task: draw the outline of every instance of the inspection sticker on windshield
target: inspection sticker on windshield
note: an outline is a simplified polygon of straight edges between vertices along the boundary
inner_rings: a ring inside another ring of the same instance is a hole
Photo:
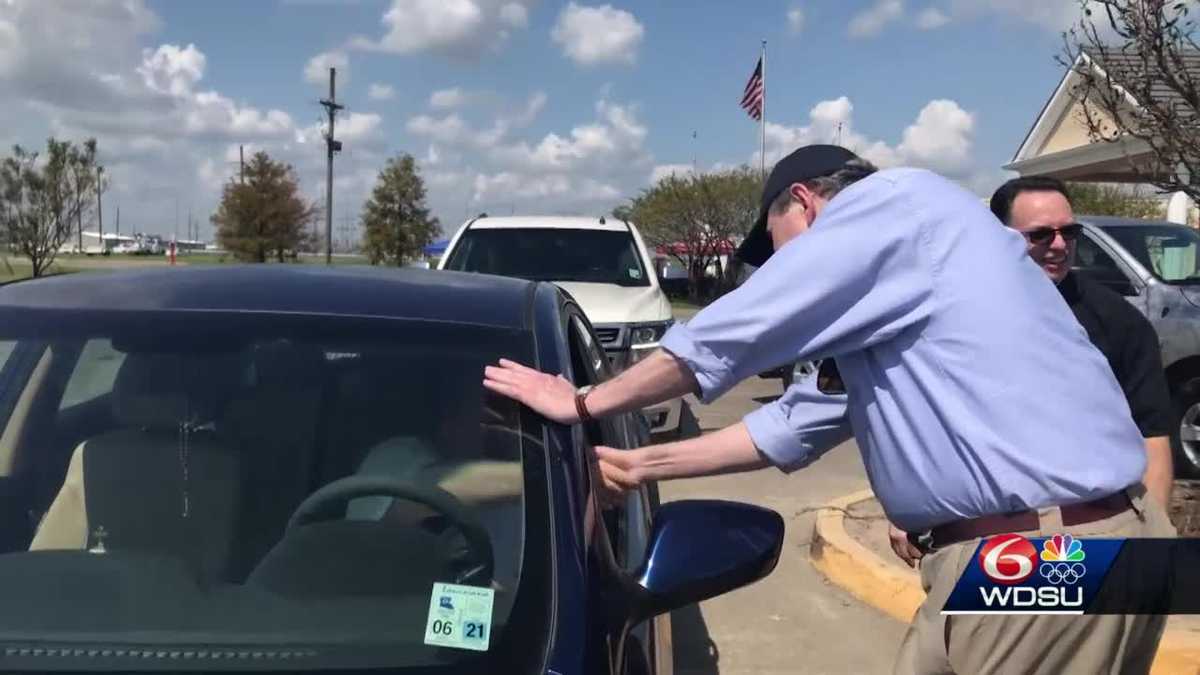
[[[482,651],[486,651],[489,647],[494,596],[494,589],[438,582],[433,585],[424,643],[429,645]]]

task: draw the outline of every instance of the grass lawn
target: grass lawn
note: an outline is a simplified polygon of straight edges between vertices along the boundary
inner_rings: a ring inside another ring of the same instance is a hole
[[[47,274],[108,271],[123,269],[170,266],[169,260],[164,256],[114,255],[107,256],[58,255]],[[0,283],[29,278],[33,270],[27,259],[10,256],[0,262]],[[175,263],[179,266],[238,264],[232,255],[225,254],[194,254],[178,257]],[[339,255],[332,258],[333,265],[368,265],[366,256]],[[325,263],[324,255],[300,256],[296,264],[316,265]]]
[[[672,308],[676,310],[681,310],[698,311],[704,307],[704,305],[697,304],[685,299],[674,298],[670,300]]]
[[[16,259],[10,258],[6,261],[0,262],[0,283],[8,282],[21,279],[29,278],[32,274],[32,267],[28,261],[21,259]],[[73,272],[78,271],[77,269],[57,263],[53,265],[48,273],[53,274]]]

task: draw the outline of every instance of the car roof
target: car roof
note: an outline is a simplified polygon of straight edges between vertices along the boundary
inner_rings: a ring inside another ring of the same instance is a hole
[[[0,307],[144,311],[177,310],[208,311],[241,311],[322,315],[362,316],[470,323],[506,328],[528,329],[534,283],[525,280],[480,274],[405,268],[376,268],[364,266],[326,266],[301,264],[263,264],[255,265],[219,265],[200,267],[161,267],[149,270],[72,273],[0,285]]]
[[[1122,227],[1145,226],[1165,226],[1188,227],[1181,224],[1163,220],[1137,219],[1123,217],[1080,215],[1076,218],[1082,222],[1100,227]]]
[[[630,227],[622,220],[607,218],[528,216],[490,217],[475,218],[469,225],[469,229],[577,229],[607,231],[629,231]]]

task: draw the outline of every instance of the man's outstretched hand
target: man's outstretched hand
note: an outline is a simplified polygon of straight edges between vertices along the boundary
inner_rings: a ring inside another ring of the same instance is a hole
[[[501,359],[498,366],[486,366],[483,384],[489,390],[516,400],[549,419],[564,424],[573,424],[579,421],[574,401],[576,387],[560,375],[550,375],[506,359]]]

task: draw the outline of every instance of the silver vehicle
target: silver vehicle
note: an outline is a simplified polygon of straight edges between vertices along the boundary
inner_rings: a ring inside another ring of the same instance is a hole
[[[1169,222],[1093,216],[1080,216],[1084,231],[1077,243],[1074,269],[1124,296],[1148,318],[1158,333],[1164,365],[1178,423],[1172,442],[1176,456],[1176,473],[1187,476],[1200,475],[1200,232],[1193,228]]]

